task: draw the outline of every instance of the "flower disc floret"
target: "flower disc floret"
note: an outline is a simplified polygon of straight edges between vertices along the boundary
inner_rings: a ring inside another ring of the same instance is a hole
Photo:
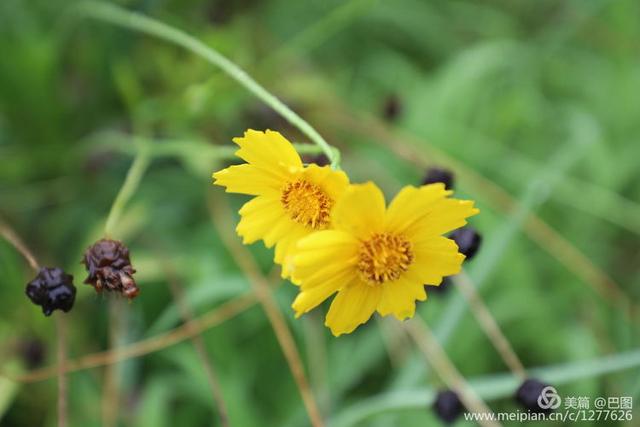
[[[408,240],[401,236],[387,233],[375,233],[367,240],[362,242],[360,247],[357,266],[360,278],[369,285],[379,285],[385,282],[396,280],[400,277],[402,273],[407,271],[413,260],[413,254],[411,250],[411,244]]]
[[[330,223],[330,213],[334,202],[319,186],[307,181],[299,180],[299,181],[287,183],[282,191],[281,200],[283,206],[285,210],[290,216],[292,220],[302,225],[315,230],[319,230],[326,229]]]

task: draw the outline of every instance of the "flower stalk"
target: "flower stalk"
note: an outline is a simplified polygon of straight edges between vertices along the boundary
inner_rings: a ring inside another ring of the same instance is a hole
[[[315,144],[320,147],[326,156],[331,160],[331,164],[334,169],[339,169],[340,157],[336,148],[329,145],[323,137],[306,121],[275,96],[268,91],[241,68],[219,52],[185,32],[138,13],[130,12],[115,5],[101,2],[88,1],[80,4],[77,10],[80,15],[140,32],[159,38],[177,45],[199,56],[220,69],[250,92],[269,106],[304,134]]]

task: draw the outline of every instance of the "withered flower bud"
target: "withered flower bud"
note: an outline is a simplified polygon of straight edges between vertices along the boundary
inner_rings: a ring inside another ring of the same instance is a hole
[[[72,308],[75,300],[76,289],[73,283],[73,276],[65,273],[61,268],[55,268],[43,267],[39,271],[37,276],[30,282],[26,285],[26,294],[34,304],[41,306],[45,316],[49,316],[54,310],[59,309],[67,313]]]
[[[131,300],[138,295],[139,290],[132,276],[135,272],[131,264],[129,253],[129,249],[119,241],[107,239],[102,239],[87,249],[82,260],[89,274],[84,283],[92,285],[99,294],[102,290],[117,292],[122,294]]]

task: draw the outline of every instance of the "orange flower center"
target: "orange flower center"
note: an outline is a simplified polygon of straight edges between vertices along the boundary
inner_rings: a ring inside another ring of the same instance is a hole
[[[318,230],[326,229],[329,225],[330,221],[330,212],[333,205],[333,200],[318,186],[307,181],[299,180],[299,181],[287,183],[284,188],[281,195],[281,202],[285,210],[290,216],[292,220],[310,228]]]
[[[388,281],[392,281],[398,279],[403,272],[407,271],[414,258],[411,248],[411,243],[402,236],[384,233],[375,233],[369,240],[362,242],[359,253],[359,257],[357,266],[360,277],[369,285],[378,285]]]

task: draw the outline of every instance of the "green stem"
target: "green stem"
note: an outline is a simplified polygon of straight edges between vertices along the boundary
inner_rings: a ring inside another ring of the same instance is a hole
[[[140,144],[135,158],[128,172],[124,182],[111,207],[105,226],[105,234],[108,238],[111,235],[116,224],[119,219],[126,204],[135,192],[138,187],[142,177],[146,170],[150,162],[150,147],[146,144]]]
[[[243,70],[217,51],[184,32],[141,14],[127,11],[115,5],[99,2],[80,3],[79,11],[87,17],[151,35],[175,44],[192,52],[219,68],[249,91],[268,105],[308,137],[314,143],[318,145],[330,160],[333,168],[339,168],[339,157],[336,149],[329,145],[313,127],[287,106],[258,83]]]

